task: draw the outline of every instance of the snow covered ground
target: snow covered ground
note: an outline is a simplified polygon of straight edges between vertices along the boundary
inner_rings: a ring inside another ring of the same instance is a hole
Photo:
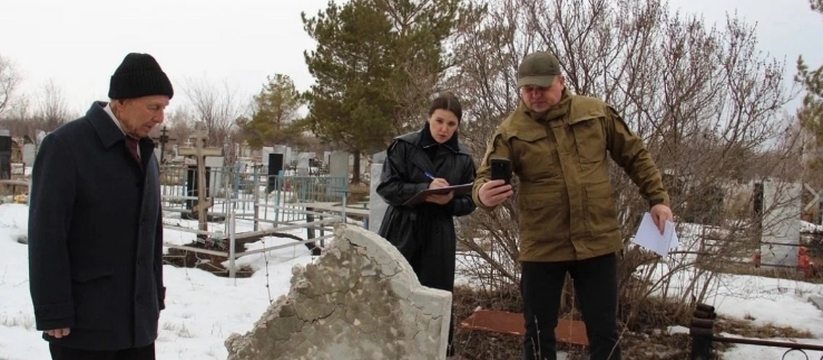
[[[227,353],[223,342],[232,332],[243,333],[249,330],[271,301],[288,292],[291,270],[294,265],[311,263],[312,258],[305,246],[300,245],[248,256],[238,260],[238,264],[260,269],[250,278],[233,280],[215,276],[202,270],[177,268],[169,266],[164,267],[167,290],[166,309],[161,313],[160,334],[156,344],[159,360],[186,359],[226,359]],[[34,328],[33,312],[29,295],[26,245],[19,244],[15,239],[26,233],[27,205],[3,204],[0,208],[0,360],[28,360],[49,358],[46,344]],[[714,287],[717,294],[707,301],[715,306],[719,314],[744,318],[753,318],[757,324],[772,324],[810,331],[816,339],[798,339],[799,342],[823,345],[823,313],[807,301],[810,295],[823,295],[823,285],[795,281],[748,276],[722,275]],[[725,358],[731,360],[780,359],[785,349],[740,345],[727,352]],[[194,238],[193,234],[166,229],[165,236],[174,243],[184,243]],[[266,238],[268,245],[295,242],[290,239]],[[809,352],[809,358],[820,358],[823,353]],[[801,354],[787,355],[787,359],[802,358]],[[250,224],[239,224],[237,230],[242,230]],[[685,331],[676,326],[672,331]]]
[[[256,269],[268,269],[268,271],[257,271],[252,277],[234,280],[215,276],[199,269],[182,269],[167,265],[164,269],[165,283],[167,287],[166,308],[161,314],[159,335],[156,345],[159,360],[184,359],[224,359],[228,356],[223,342],[232,332],[243,333],[250,330],[253,324],[269,305],[269,299],[276,300],[279,296],[288,292],[292,266],[299,264],[307,264],[313,259],[305,246],[299,245],[248,256],[238,260],[238,265],[248,265]],[[16,242],[17,236],[26,233],[27,215],[27,206],[18,204],[2,204],[0,208],[0,360],[28,360],[49,358],[46,344],[34,328],[33,311],[28,291],[27,246]],[[193,234],[166,229],[165,234],[173,243],[187,242],[194,238]],[[267,244],[295,243],[290,239],[266,238]]]

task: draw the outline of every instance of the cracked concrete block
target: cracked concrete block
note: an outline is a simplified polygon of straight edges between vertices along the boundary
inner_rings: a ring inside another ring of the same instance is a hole
[[[445,359],[452,298],[450,292],[424,287],[420,284],[411,267],[395,247],[378,235],[359,227],[342,224],[335,228],[335,240],[313,264],[293,267],[290,292],[273,303],[254,325],[253,329],[244,335],[232,334],[225,343],[229,353],[228,360],[355,360],[379,359],[390,360]]]

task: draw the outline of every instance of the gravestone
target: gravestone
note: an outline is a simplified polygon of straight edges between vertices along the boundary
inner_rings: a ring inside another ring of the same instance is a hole
[[[273,153],[282,154],[283,156],[283,171],[290,169],[292,165],[293,159],[291,148],[285,145],[275,145],[273,148]]]
[[[209,186],[208,194],[220,194],[220,190],[222,190],[222,181],[224,169],[224,156],[206,156],[205,159],[205,164],[207,169],[211,169],[209,176],[211,178],[206,182]]]
[[[267,176],[266,180],[267,188],[267,192],[270,193],[275,190],[276,184],[276,179],[280,172],[284,170],[284,155],[279,153],[268,153],[267,168]]]
[[[186,196],[191,197],[198,197],[198,192],[200,187],[198,183],[199,176],[198,175],[198,167],[195,165],[188,165],[186,171]],[[205,176],[204,175],[205,183],[205,190],[206,192],[205,197],[209,197],[213,196],[212,188],[210,182],[212,178],[211,175],[211,169],[207,167],[204,168]],[[198,199],[186,199],[186,210],[192,210],[198,203]],[[190,214],[195,218],[194,214]]]
[[[9,131],[5,130],[0,130],[0,180],[6,180],[11,179],[11,160],[12,144],[11,137]]]
[[[392,359],[417,360],[445,359],[452,298],[449,292],[422,286],[409,264],[394,246],[384,239],[357,226],[341,224],[335,228],[335,239],[314,262],[304,266],[293,267],[290,292],[273,303],[255,324],[252,330],[244,335],[232,334],[225,341],[229,360],[333,360]]]
[[[329,175],[333,177],[339,177],[344,178],[347,182],[349,170],[348,162],[349,156],[348,152],[343,152],[335,151],[330,154],[328,162],[329,166]]]
[[[800,238],[801,198],[801,185],[796,183],[790,183],[775,181],[763,181],[762,186],[762,198],[759,205],[762,209],[761,265],[765,267],[783,267],[796,268],[798,261],[798,254]]]
[[[29,167],[33,166],[34,162],[36,158],[36,145],[30,143],[23,145],[22,156],[24,165]]]
[[[44,139],[48,134],[48,133],[41,130],[38,130],[35,137],[36,137],[36,142],[37,148],[38,150],[40,145]]]
[[[369,223],[368,230],[376,233],[379,229],[381,223],[385,214],[388,205],[379,194],[376,193],[377,186],[379,185],[383,163],[386,157],[386,152],[382,151],[372,155],[370,179],[369,216]]]
[[[298,154],[297,161],[297,168],[296,168],[298,176],[309,176],[309,171],[310,165],[309,160],[315,157],[315,154],[312,152],[302,152]]]
[[[275,152],[273,147],[262,147],[260,152],[261,156],[260,161],[264,166],[268,167],[270,166],[269,161],[270,157],[269,155]]]

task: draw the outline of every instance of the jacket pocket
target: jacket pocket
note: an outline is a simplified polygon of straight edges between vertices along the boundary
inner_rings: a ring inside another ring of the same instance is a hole
[[[601,125],[600,118],[589,118],[577,121],[571,125],[574,136],[580,164],[585,167],[592,164],[597,164],[605,160],[606,154],[606,144],[605,131]]]
[[[555,142],[549,137],[545,127],[528,131],[520,131],[513,133],[510,139],[514,157],[514,169],[519,177],[531,182],[537,182],[557,176],[560,172],[557,157],[557,151]]]
[[[72,290],[74,303],[75,321],[75,328],[99,330],[106,330],[111,329],[113,315],[111,312],[111,302],[113,282],[113,270],[109,268],[96,267],[78,269],[72,273]]]
[[[611,183],[607,181],[590,185],[584,188],[585,197],[584,201],[586,221],[591,235],[596,235],[618,230],[619,226],[617,216],[617,212],[612,195]]]
[[[561,234],[552,233],[559,229],[568,213],[562,208],[560,192],[552,192],[550,193],[537,193],[523,194],[518,198],[519,206],[519,222],[522,238],[521,240],[538,241],[551,241]]]

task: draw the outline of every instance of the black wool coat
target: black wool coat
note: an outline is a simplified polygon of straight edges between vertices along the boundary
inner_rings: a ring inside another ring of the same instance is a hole
[[[67,347],[91,350],[115,350],[150,345],[157,337],[159,313],[164,307],[165,291],[162,274],[162,227],[158,163],[153,151],[154,145],[150,139],[140,139],[141,164],[131,153],[123,133],[104,110],[105,103],[95,102],[84,116],[61,126],[44,138],[34,163],[30,199],[28,234],[30,288],[37,330],[71,328],[71,334],[58,340],[43,334],[46,340]]]
[[[444,178],[451,186],[473,182],[475,177],[475,168],[470,152],[457,141],[457,132],[451,141],[437,147],[433,159],[429,158],[424,148],[426,132],[430,131],[427,125],[421,130],[397,137],[388,148],[379,184],[376,191],[389,205],[385,214],[378,233],[394,245],[408,259],[413,258],[424,248],[429,248],[425,253],[449,259],[453,264],[456,246],[456,238],[453,217],[467,215],[473,212],[476,207],[471,198],[471,194],[456,196],[446,205],[429,203],[407,206],[402,205],[419,192],[427,188],[431,182],[426,173],[438,178]]]

